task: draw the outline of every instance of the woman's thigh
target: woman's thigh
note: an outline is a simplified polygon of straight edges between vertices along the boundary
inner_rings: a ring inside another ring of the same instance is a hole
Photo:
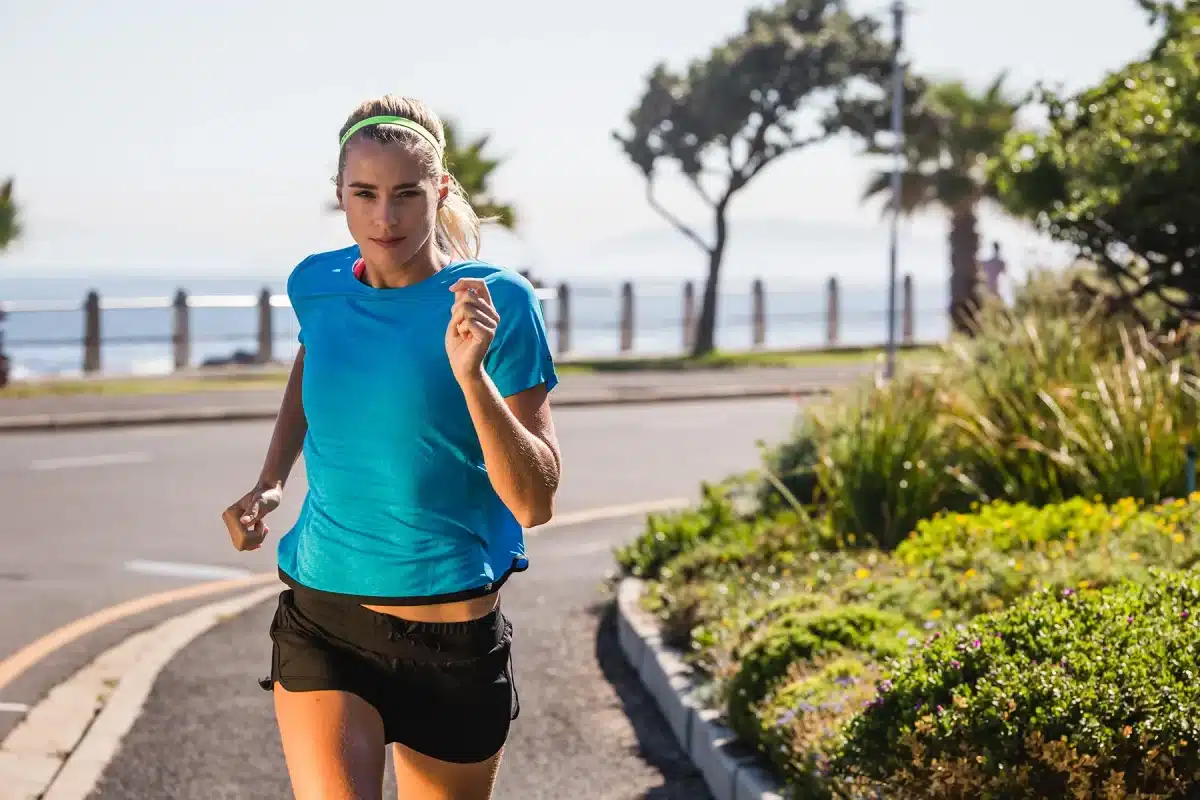
[[[383,721],[375,708],[355,694],[339,691],[318,691],[288,692],[277,681],[274,686],[274,703],[286,762],[296,800],[376,800],[381,797],[385,756]]]
[[[503,750],[482,762],[472,763],[452,763],[431,758],[401,744],[396,743],[393,752],[398,796],[399,800],[490,800],[493,790]]]

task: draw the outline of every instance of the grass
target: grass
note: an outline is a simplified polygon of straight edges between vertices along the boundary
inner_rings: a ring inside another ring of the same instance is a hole
[[[142,377],[134,376],[103,376],[23,382],[15,382],[0,390],[0,398],[31,398],[82,395],[132,395],[169,394],[232,390],[272,389],[282,387],[287,379],[286,366],[275,368],[214,370],[210,373],[190,371],[186,374]],[[799,367],[865,363],[884,356],[882,348],[843,348],[835,350],[716,352],[696,359],[688,356],[584,358],[564,360],[557,365],[560,375],[624,372],[665,371],[672,372],[699,369],[723,369],[757,367]],[[933,348],[909,347],[897,354],[900,361],[909,360],[917,355],[934,353]]]

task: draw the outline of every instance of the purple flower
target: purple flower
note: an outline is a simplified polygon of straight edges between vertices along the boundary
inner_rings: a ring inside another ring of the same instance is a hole
[[[1184,610],[1181,615],[1182,619],[1186,619],[1185,620],[1189,618],[1189,612],[1186,610]]]
[[[891,691],[893,687],[893,682],[889,679],[885,679],[880,683],[879,690],[882,692],[886,692]]]
[[[973,648],[978,649],[981,647],[981,640],[977,638],[975,639],[974,639],[972,644]]]
[[[1065,588],[1063,591],[1063,596],[1065,597],[1069,597],[1074,594],[1074,590],[1069,588]]]
[[[950,664],[952,668],[957,669],[961,668],[961,663],[957,660],[952,660],[951,659]]]

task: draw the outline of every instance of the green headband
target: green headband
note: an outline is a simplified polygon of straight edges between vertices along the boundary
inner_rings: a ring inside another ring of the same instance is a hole
[[[433,148],[440,158],[442,154],[442,148],[438,141],[426,128],[407,118],[395,116],[374,116],[362,120],[351,127],[342,138],[339,147],[344,147],[351,136],[361,129],[370,125],[393,124],[412,130],[424,138]]]

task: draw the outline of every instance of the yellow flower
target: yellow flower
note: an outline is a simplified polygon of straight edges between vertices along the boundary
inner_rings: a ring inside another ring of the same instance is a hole
[[[1185,536],[1181,533],[1177,533],[1173,536],[1173,540],[1177,543],[1181,543],[1185,541]]]
[[[860,579],[864,579],[870,576],[870,570],[862,567],[861,567],[856,570],[855,574],[856,578]]]
[[[965,578],[973,578],[977,574],[975,568],[969,568],[965,573]]]
[[[941,617],[943,613],[941,609],[935,609],[929,613],[932,619],[937,619]]]
[[[1136,552],[1132,552],[1129,556],[1131,560],[1136,560],[1140,559],[1140,554]]]

